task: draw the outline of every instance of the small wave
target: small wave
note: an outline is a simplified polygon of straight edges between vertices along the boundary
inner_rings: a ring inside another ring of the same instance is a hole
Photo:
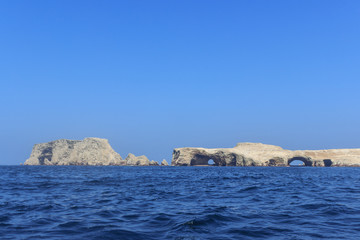
[[[284,168],[139,168],[115,167],[40,168],[24,167],[10,167],[17,177],[7,175],[9,167],[5,168],[0,166],[0,174],[2,181],[0,187],[0,217],[1,239],[143,239],[257,239],[310,239],[322,237],[328,239],[357,239],[360,233],[359,222],[360,208],[356,201],[360,198],[357,178],[360,174],[360,168],[304,168],[300,169]]]
[[[5,222],[10,220],[11,219],[10,216],[6,215],[0,215],[0,222]]]
[[[266,228],[263,228],[259,226],[260,227],[256,227],[250,228],[252,227],[238,228],[234,228],[227,230],[227,234],[232,235],[237,238],[245,237],[258,238],[265,238],[265,239],[270,237],[274,234]]]
[[[250,186],[239,190],[238,192],[244,192],[257,190],[260,188],[257,186]]]
[[[206,228],[204,229],[211,229],[211,227],[215,227],[235,220],[235,218],[230,215],[216,214],[207,214],[207,215],[189,220],[177,226],[179,226],[179,227],[183,226],[187,226],[191,228],[204,227]]]
[[[69,222],[60,223],[58,226],[58,227],[63,228],[78,228],[78,227],[83,225],[84,224],[80,221],[67,221]]]
[[[320,209],[322,208],[331,206],[330,204],[318,203],[310,203],[306,204],[303,204],[298,207],[309,210],[315,210]]]
[[[111,230],[106,230],[97,232],[90,235],[88,235],[89,239],[101,239],[105,240],[109,239],[110,240],[114,239],[129,240],[141,240],[145,239],[147,240],[156,239],[155,237],[154,239],[154,234],[148,233],[142,233],[140,229],[137,231],[133,231],[121,229],[113,229]]]

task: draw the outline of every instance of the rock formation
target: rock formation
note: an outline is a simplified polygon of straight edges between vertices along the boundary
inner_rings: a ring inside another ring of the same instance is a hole
[[[129,153],[125,160],[126,161],[126,165],[133,166],[149,166],[150,164],[150,162],[148,158],[144,155],[136,157],[134,154],[130,153]]]
[[[297,160],[303,161],[306,166],[360,166],[360,149],[342,149],[320,150],[295,150],[297,151],[286,150],[278,146],[262,144],[260,143],[239,143],[233,148],[218,148],[214,149],[198,148],[178,148],[174,149],[171,165],[176,166],[199,166],[203,165],[207,166],[210,159],[214,161],[214,166],[289,166],[292,161]]]
[[[159,163],[153,160],[150,161],[150,166],[159,166]]]
[[[25,161],[24,165],[125,165],[126,163],[119,154],[114,151],[106,139],[94,138],[86,138],[83,140],[70,140],[62,139],[46,143],[36,144],[34,146],[30,158]]]
[[[161,166],[169,166],[168,162],[164,159],[163,159],[161,163]]]

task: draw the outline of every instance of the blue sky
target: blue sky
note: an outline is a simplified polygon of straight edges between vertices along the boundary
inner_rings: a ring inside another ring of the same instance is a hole
[[[290,149],[347,148],[360,147],[360,1],[211,1],[87,1],[24,1],[0,1],[0,140],[1,164],[19,164],[29,157],[33,144],[62,138],[81,139],[89,136],[107,138],[115,150],[125,158],[129,151],[137,155],[145,154],[152,160],[160,161],[164,158],[170,162],[173,148],[189,146],[214,147],[233,147],[238,142],[260,142],[278,145]]]

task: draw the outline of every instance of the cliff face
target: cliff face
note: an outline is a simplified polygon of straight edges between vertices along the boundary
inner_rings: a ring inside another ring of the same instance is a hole
[[[360,166],[360,149],[342,149],[320,150],[298,150],[294,151],[282,149],[281,147],[277,146],[258,143],[239,143],[233,148],[218,148],[214,149],[198,148],[176,148],[173,152],[173,157],[171,165],[176,166],[185,166],[208,165],[208,160],[212,159],[215,166],[288,166],[293,160],[302,160],[306,166]]]
[[[86,138],[82,141],[76,140],[70,140],[62,139],[46,143],[36,144],[34,146],[30,158],[25,161],[24,165],[125,165],[126,163],[119,154],[114,151],[106,139],[94,138]]]

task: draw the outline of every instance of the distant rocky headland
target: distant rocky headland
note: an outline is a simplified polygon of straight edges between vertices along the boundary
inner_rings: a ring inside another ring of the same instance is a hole
[[[303,161],[305,166],[327,167],[334,166],[360,166],[360,149],[341,149],[319,150],[298,150],[294,151],[290,150],[286,150],[278,146],[270,145],[259,143],[239,143],[233,148],[217,148],[213,149],[199,148],[178,148],[174,149],[171,165],[176,166],[198,166],[209,165],[208,160],[213,160],[215,166],[288,166],[295,160]]]
[[[134,166],[148,166],[152,165],[155,166],[160,164],[154,161],[150,161],[146,156],[136,156],[130,153],[124,161],[118,152],[114,152],[107,139],[95,138],[86,138],[83,140],[70,140],[62,139],[46,143],[36,144],[34,146],[30,158],[25,161],[24,165],[101,165],[111,165]],[[164,159],[160,165],[162,166],[166,166],[169,164]]]
[[[328,167],[333,166],[360,166],[360,149],[341,149],[319,150],[287,150],[277,146],[258,143],[239,143],[233,148],[216,148],[212,149],[187,147],[183,148],[174,148],[171,166],[278,166],[289,166],[291,162],[298,160],[302,161],[305,166]],[[107,139],[95,138],[86,138],[83,140],[70,140],[62,139],[46,143],[35,144],[29,159],[25,161],[24,165],[107,165],[134,166],[168,166],[167,160],[163,160],[160,164],[156,161],[150,161],[145,155],[139,156],[129,153],[125,159],[112,149]],[[208,162],[212,160],[212,165]]]

